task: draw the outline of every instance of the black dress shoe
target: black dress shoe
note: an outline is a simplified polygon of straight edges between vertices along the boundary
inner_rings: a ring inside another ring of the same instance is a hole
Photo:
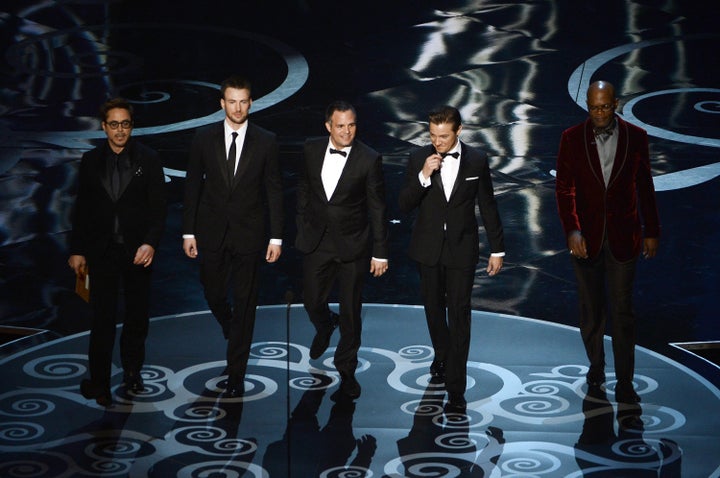
[[[236,398],[244,396],[244,377],[242,378],[235,378],[229,379],[227,385],[226,390],[224,396],[226,398]]]
[[[80,391],[84,398],[89,399],[94,399],[99,406],[108,407],[112,404],[112,396],[108,387],[101,386],[87,379],[82,379],[80,386]]]
[[[445,376],[445,362],[438,360],[434,360],[430,367],[430,371],[431,377],[444,380]]]
[[[123,381],[127,389],[131,391],[132,393],[137,394],[144,391],[144,383],[140,373],[139,372],[125,373],[124,376]]]
[[[448,398],[447,407],[448,411],[463,412],[467,409],[467,403],[462,393],[449,393]]]
[[[338,326],[339,320],[339,315],[333,312],[330,312],[329,321],[329,326],[328,324],[324,330],[317,331],[313,339],[310,350],[310,359],[318,359],[327,349],[329,345],[330,339],[334,330]]]
[[[359,383],[354,376],[341,376],[340,390],[344,395],[352,399],[356,399],[360,397],[361,393],[361,387]]]
[[[632,385],[632,383],[618,382],[615,389],[615,398],[618,403],[633,404],[638,404],[641,400],[640,396],[636,393]]]
[[[597,388],[601,387],[604,382],[605,384],[606,378],[604,372],[601,370],[595,370],[591,368],[589,372],[587,373],[586,377],[586,381],[589,387],[593,388]]]

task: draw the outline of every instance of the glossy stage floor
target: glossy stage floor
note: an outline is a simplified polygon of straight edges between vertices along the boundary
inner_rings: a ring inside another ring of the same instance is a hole
[[[1,5],[0,214],[0,477],[101,476],[546,477],[720,476],[718,335],[717,318],[719,217],[720,67],[717,61],[719,7],[705,1],[501,2],[479,0],[368,2],[346,5],[320,1],[238,2],[215,10],[203,3],[107,1],[51,2],[9,0]],[[554,204],[554,166],[560,132],[585,118],[584,91],[590,81],[601,77],[616,84],[622,117],[649,131],[652,165],[663,229],[659,256],[639,263],[635,299],[638,333],[636,387],[642,398],[639,408],[617,405],[611,360],[605,391],[588,395],[584,379],[586,361],[578,333],[576,287]],[[161,152],[171,205],[154,272],[152,318],[144,376],[148,390],[136,396],[123,388],[119,368],[113,380],[115,404],[106,410],[80,396],[78,383],[87,372],[88,307],[73,291],[74,279],[67,267],[67,238],[79,156],[103,139],[94,111],[105,98],[118,94],[133,100],[137,115],[134,136]],[[243,399],[223,399],[224,341],[202,298],[195,264],[180,251],[180,208],[188,146],[196,127],[223,119],[217,100],[220,80],[236,71],[249,75],[256,85],[251,120],[278,133],[286,193],[287,229],[281,262],[263,268],[253,353]],[[364,392],[354,403],[339,399],[331,349],[318,360],[309,360],[308,348],[313,331],[301,306],[300,256],[294,249],[294,197],[302,142],[307,136],[324,135],[324,106],[337,97],[353,101],[359,112],[359,137],[383,154],[392,239],[389,273],[365,285],[364,329],[358,376]],[[480,261],[473,297],[473,334],[468,375],[467,414],[443,412],[443,385],[430,380],[428,369],[432,356],[419,297],[417,271],[405,252],[413,219],[399,213],[396,200],[409,150],[427,142],[426,110],[443,103],[458,105],[465,120],[461,140],[488,151],[506,236],[507,256],[503,273],[490,279]]]

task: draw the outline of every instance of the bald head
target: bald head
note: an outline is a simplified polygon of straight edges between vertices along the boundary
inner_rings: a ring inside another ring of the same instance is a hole
[[[610,97],[614,99],[615,95],[614,86],[610,83],[604,80],[600,80],[594,82],[589,86],[587,91],[588,99],[593,95],[595,95],[601,92]]]

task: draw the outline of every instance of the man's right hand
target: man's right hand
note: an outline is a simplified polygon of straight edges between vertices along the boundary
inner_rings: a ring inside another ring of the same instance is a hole
[[[585,259],[588,257],[586,241],[584,237],[580,231],[572,231],[568,236],[568,245],[570,254],[576,257]]]
[[[196,240],[193,236],[193,238],[183,238],[183,249],[185,253],[189,258],[194,259],[198,256]]]
[[[440,170],[442,166],[443,159],[439,154],[435,153],[427,157],[423,166],[422,171],[423,176],[427,179],[436,171]]]
[[[85,256],[81,255],[71,255],[68,261],[68,265],[74,270],[75,274],[80,274],[86,272],[86,260]]]

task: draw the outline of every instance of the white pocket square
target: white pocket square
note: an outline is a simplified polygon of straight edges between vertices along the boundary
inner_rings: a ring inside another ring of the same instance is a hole
[[[479,176],[475,176],[473,177],[469,177],[465,178],[465,181],[470,181],[479,179]]]

